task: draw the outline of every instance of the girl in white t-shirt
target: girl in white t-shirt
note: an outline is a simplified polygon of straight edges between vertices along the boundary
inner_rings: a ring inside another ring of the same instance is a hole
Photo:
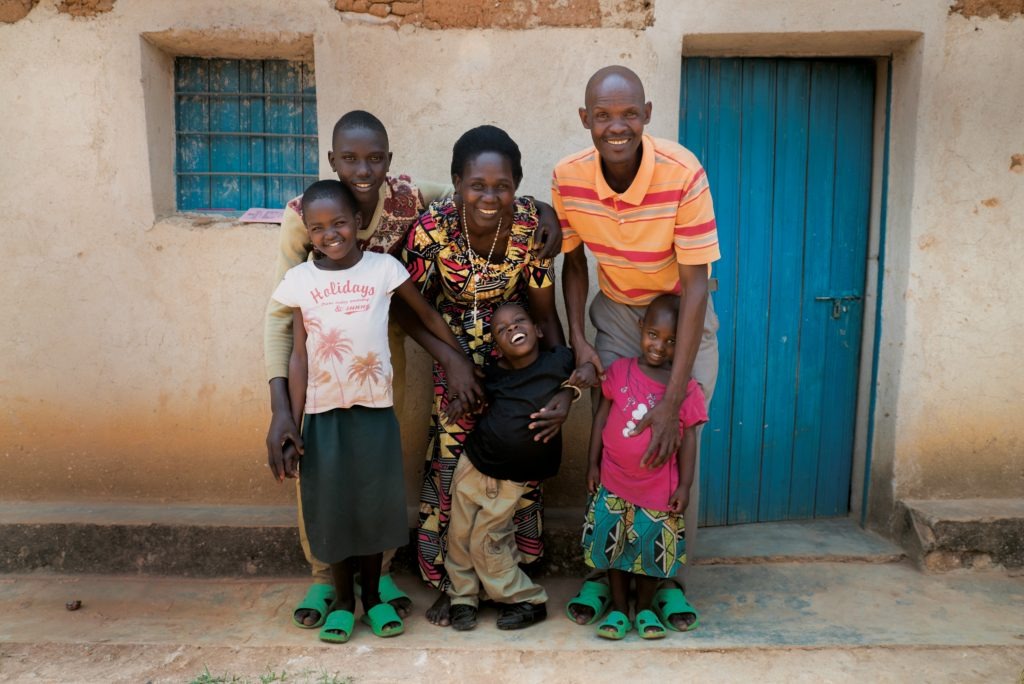
[[[402,634],[405,625],[393,607],[379,599],[378,584],[383,551],[404,545],[408,540],[399,427],[392,405],[392,377],[387,328],[392,293],[396,293],[421,322],[411,334],[434,355],[456,364],[455,354],[468,364],[449,328],[415,288],[402,264],[390,255],[361,251],[356,238],[362,219],[350,190],[337,180],[314,182],[302,196],[302,216],[314,248],[314,259],[288,270],[272,297],[293,310],[295,339],[289,370],[289,390],[296,423],[304,410],[302,445],[287,444],[282,462],[272,464],[276,475],[295,476],[299,463],[301,495],[306,531],[314,556],[331,565],[337,599],[319,635],[324,642],[347,642],[354,627],[354,575],[359,572],[364,620],[379,637]]]

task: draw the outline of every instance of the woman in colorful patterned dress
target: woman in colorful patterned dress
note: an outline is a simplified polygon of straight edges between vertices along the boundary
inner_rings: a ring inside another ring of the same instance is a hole
[[[491,314],[504,303],[515,302],[527,307],[543,334],[542,345],[565,344],[555,305],[552,259],[541,259],[537,253],[538,210],[532,199],[514,195],[522,177],[521,156],[517,145],[504,131],[492,126],[480,126],[465,133],[454,145],[451,171],[456,194],[431,204],[410,231],[402,257],[413,280],[451,328],[463,349],[479,368],[495,353],[490,330]],[[418,565],[423,579],[442,593],[426,615],[433,624],[448,625],[447,577],[444,567],[452,475],[462,453],[464,440],[473,423],[473,412],[480,408],[475,397],[449,396],[443,367],[433,364],[434,395],[417,534]],[[539,485],[527,488],[515,517],[517,545],[524,563],[538,559],[542,553],[541,530],[542,501]],[[538,414],[531,427],[543,441],[557,433],[569,410],[564,393]]]

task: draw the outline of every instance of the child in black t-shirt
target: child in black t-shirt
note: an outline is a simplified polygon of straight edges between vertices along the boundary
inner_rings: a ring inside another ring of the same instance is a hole
[[[450,580],[451,624],[457,630],[469,630],[476,626],[478,599],[481,586],[491,599],[502,604],[497,623],[499,629],[522,629],[546,618],[547,593],[520,569],[513,519],[526,484],[556,475],[561,461],[561,433],[545,441],[537,438],[530,429],[531,417],[560,392],[581,393],[576,384],[593,383],[597,375],[591,363],[573,372],[574,354],[562,345],[541,353],[538,344],[541,333],[524,309],[516,304],[505,304],[493,313],[490,329],[500,354],[498,362],[484,369],[488,407],[466,439],[464,453],[454,473],[451,489],[452,502],[445,567]]]

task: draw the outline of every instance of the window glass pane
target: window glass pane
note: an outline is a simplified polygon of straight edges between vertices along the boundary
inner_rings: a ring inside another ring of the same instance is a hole
[[[318,178],[315,73],[312,63],[280,60],[238,60],[180,57],[175,60],[175,95],[177,203],[180,210],[217,211],[242,211],[250,207],[279,208]]]

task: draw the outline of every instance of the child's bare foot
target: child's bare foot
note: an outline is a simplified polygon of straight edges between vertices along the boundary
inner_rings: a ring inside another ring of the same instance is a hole
[[[442,593],[433,604],[426,612],[426,618],[432,624],[440,626],[450,626],[450,599],[447,593]]]
[[[335,604],[335,590],[330,584],[316,584],[311,585],[305,596],[293,610],[293,621],[295,625],[304,628],[314,628],[320,626]]]
[[[320,639],[328,642],[341,643],[347,642],[351,635],[355,621],[354,614],[355,605],[354,601],[338,601],[334,609],[327,615],[327,619],[320,631]]]
[[[665,638],[667,630],[653,610],[647,609],[638,610],[635,620],[636,627],[642,638],[648,640]]]
[[[409,616],[411,613],[412,601],[407,597],[400,597],[387,602],[393,607],[400,617],[404,618]]]
[[[368,608],[364,607],[364,614],[361,621],[370,626],[375,635],[379,637],[390,637],[399,635],[404,632],[404,624],[401,618],[390,604],[382,602]]]
[[[595,612],[588,607],[577,604],[572,604],[567,607],[569,613],[577,624],[582,625],[586,625],[594,618]]]
[[[655,596],[656,612],[660,614],[664,623],[675,630],[683,632],[691,630],[699,623],[699,617],[695,609],[688,601],[681,586],[676,582],[670,580]]]
[[[695,623],[696,619],[696,615],[693,613],[678,613],[668,616],[668,620],[677,631],[688,631],[689,627]]]
[[[320,620],[321,614],[319,611],[308,609],[299,609],[294,612],[294,620],[299,623],[307,627],[312,627]]]
[[[408,617],[411,613],[412,601],[396,584],[392,575],[390,573],[380,575],[379,587],[381,600],[391,605],[395,610],[399,617],[403,618]]]
[[[601,624],[597,627],[597,635],[602,638],[619,641],[623,639],[633,626],[628,617],[624,612],[617,610],[612,610]]]
[[[570,619],[581,625],[592,624],[598,612],[602,613],[607,609],[611,599],[609,585],[603,582],[588,580],[583,583],[576,596],[568,602],[566,609]]]

